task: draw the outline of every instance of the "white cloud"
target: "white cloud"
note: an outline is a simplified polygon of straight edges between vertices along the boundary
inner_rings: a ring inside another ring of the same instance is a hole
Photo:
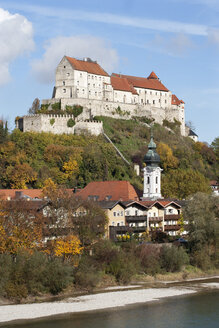
[[[115,69],[118,63],[118,57],[117,52],[113,49],[103,40],[99,38],[88,36],[72,36],[70,37],[59,37],[49,40],[45,47],[45,53],[41,59],[37,59],[32,62],[32,70],[37,80],[43,83],[49,83],[54,81],[55,77],[55,70],[57,65],[60,61],[64,55],[78,58],[89,57],[96,61],[108,72],[110,72]]]
[[[25,17],[18,14],[11,14],[7,11],[0,8],[0,85],[7,84],[10,80],[9,66],[18,56],[22,55],[26,52],[33,50],[34,46],[32,25]]]

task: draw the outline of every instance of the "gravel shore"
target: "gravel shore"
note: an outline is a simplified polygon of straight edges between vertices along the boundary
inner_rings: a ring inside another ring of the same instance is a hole
[[[27,304],[11,305],[0,306],[0,323],[8,322],[18,320],[34,319],[44,317],[69,313],[76,313],[97,310],[119,307],[134,304],[156,301],[163,298],[195,293],[197,291],[192,288],[182,288],[170,287],[168,288],[154,288],[131,290],[118,291],[95,294],[70,298],[57,302],[51,302]]]

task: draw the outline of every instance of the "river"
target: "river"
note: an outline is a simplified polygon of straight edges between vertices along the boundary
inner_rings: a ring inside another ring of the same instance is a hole
[[[93,312],[74,315],[69,315],[62,317],[57,317],[50,319],[42,319],[38,321],[25,323],[4,325],[4,328],[88,328],[170,328],[215,328],[219,327],[219,292],[212,289],[210,290],[184,296],[167,298],[161,301],[122,308],[110,310],[106,310],[99,312]]]

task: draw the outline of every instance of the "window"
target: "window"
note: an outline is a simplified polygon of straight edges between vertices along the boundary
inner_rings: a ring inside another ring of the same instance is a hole
[[[92,80],[94,78],[93,74],[92,76]]]
[[[147,104],[149,104],[149,100],[147,100]]]
[[[156,175],[156,184],[158,184],[158,177]]]
[[[70,75],[70,73],[66,73],[66,76],[69,77]]]
[[[63,93],[66,93],[66,89],[63,89]]]
[[[123,211],[122,210],[120,214],[121,214],[122,217],[123,215]]]
[[[156,187],[156,193],[158,193],[158,189]]]
[[[157,92],[154,94],[157,95]]]
[[[82,73],[80,73],[80,77],[82,77]]]
[[[95,96],[97,96],[97,92],[95,92]]]
[[[150,184],[150,177],[147,177],[147,184]]]
[[[112,226],[116,225],[115,224],[115,222],[112,222]]]
[[[79,81],[77,81],[77,85],[79,86]]]
[[[120,223],[117,223],[117,226],[120,226]]]
[[[116,212],[113,212],[113,216],[116,217]]]
[[[155,100],[153,100],[153,104],[155,104]]]
[[[156,217],[156,213],[155,212],[153,213],[154,217]]]
[[[66,66],[63,67],[66,68]]]
[[[82,91],[83,95],[85,91],[83,88]]]
[[[120,212],[117,212],[117,216],[120,216]]]
[[[131,212],[127,211],[126,210],[125,215],[129,216],[131,214],[129,213]]]
[[[147,91],[145,91],[145,94],[147,94]]]
[[[90,74],[88,74],[88,80],[90,78]]]
[[[167,100],[165,100],[165,103],[167,103]]]
[[[159,98],[159,102],[160,104],[160,100]]]
[[[65,86],[65,81],[63,81],[63,86]]]
[[[101,77],[99,77],[100,82],[101,81]]]
[[[152,95],[152,91],[150,91],[150,95]]]
[[[93,84],[94,89],[95,88],[95,84]]]

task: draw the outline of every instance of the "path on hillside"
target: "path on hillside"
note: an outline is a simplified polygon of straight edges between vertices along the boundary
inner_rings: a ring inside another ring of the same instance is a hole
[[[119,150],[114,144],[108,136],[103,132],[103,135],[108,142],[111,143],[114,148],[119,156],[121,157],[126,164],[130,166],[131,165],[130,163]]]

